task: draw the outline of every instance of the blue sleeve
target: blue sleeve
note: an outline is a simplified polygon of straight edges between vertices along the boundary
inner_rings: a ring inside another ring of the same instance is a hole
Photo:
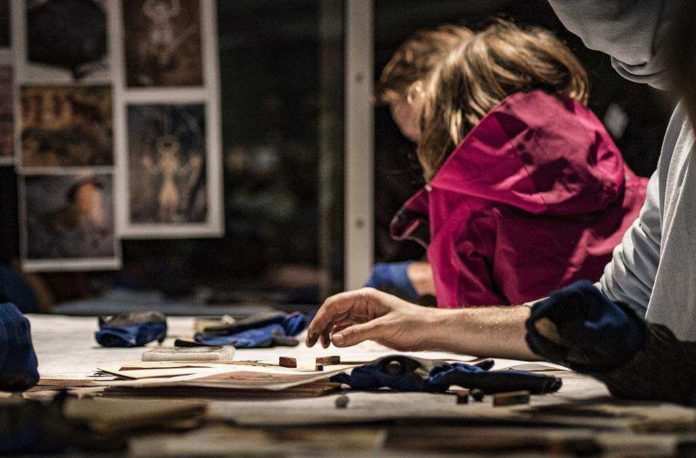
[[[30,323],[12,303],[2,303],[0,307],[0,391],[23,391],[35,385],[39,381],[38,364],[31,338]]]
[[[567,29],[580,37],[588,48],[603,52],[611,56],[613,65],[617,72],[627,79],[637,82],[650,84],[659,88],[665,88],[666,80],[664,72],[665,62],[665,50],[664,43],[669,20],[669,7],[675,3],[667,0],[549,0],[552,7]]]
[[[622,242],[615,248],[611,262],[607,265],[599,284],[601,291],[613,301],[623,303],[634,309],[641,317],[645,315],[652,291],[659,260],[661,237],[661,219],[659,203],[658,171],[652,176],[648,185],[646,200],[638,218],[624,235]]]

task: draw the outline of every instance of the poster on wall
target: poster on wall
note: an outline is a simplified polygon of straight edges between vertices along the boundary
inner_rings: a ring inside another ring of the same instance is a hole
[[[204,85],[201,15],[201,6],[198,0],[123,0],[122,5],[126,87],[133,88],[191,87],[199,87]]]
[[[16,30],[23,31],[14,37],[18,80],[24,82],[91,82],[110,82],[109,18],[109,0],[17,0],[13,14]]]
[[[129,104],[126,109],[127,125],[127,174],[126,185],[127,219],[125,233],[146,236],[165,236],[202,235],[219,232],[212,210],[220,207],[221,189],[213,186],[209,178],[211,163],[211,151],[206,118],[206,105],[202,103],[186,103],[176,104],[151,103],[147,104]]]
[[[111,87],[104,85],[91,86],[25,85],[20,88],[19,163],[23,171],[31,171],[37,169],[75,167],[110,167],[114,164],[113,141],[113,116]]]
[[[80,173],[76,174],[36,175],[20,177],[21,219],[20,223],[22,264],[26,271],[75,270],[92,270],[115,269],[120,267],[120,246],[115,236],[114,218],[113,179],[111,174]]]
[[[13,67],[9,65],[0,65],[0,165],[11,164],[14,162],[14,100]]]

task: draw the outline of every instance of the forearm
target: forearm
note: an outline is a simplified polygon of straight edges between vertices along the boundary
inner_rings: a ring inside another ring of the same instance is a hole
[[[525,340],[526,331],[525,323],[530,314],[529,307],[523,306],[511,307],[483,307],[452,310],[438,310],[433,315],[427,328],[428,337],[425,344],[431,349],[485,357],[493,357],[528,360],[536,360],[540,358],[529,349]]]

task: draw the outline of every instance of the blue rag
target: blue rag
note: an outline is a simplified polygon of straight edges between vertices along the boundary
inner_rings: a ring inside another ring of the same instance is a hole
[[[95,334],[95,338],[98,343],[105,347],[119,347],[123,348],[143,346],[156,340],[161,343],[165,340],[167,333],[167,327],[166,318],[161,313],[155,312],[142,312],[140,313],[123,314],[110,317],[103,317],[99,319],[99,329]]]
[[[375,363],[353,369],[350,374],[338,374],[330,379],[334,382],[345,384],[360,390],[374,390],[385,388],[405,392],[446,392],[452,384],[471,389],[480,389],[486,394],[524,390],[529,391],[533,394],[543,394],[558,391],[563,381],[555,377],[522,371],[505,370],[499,371],[490,371],[494,364],[493,360],[485,360],[475,364],[456,363],[439,365],[426,374],[418,361],[407,357],[398,356],[385,358]],[[390,371],[388,365],[397,360],[402,369],[396,372]]]
[[[642,349],[646,340],[647,332],[646,324],[635,312],[625,305],[611,301],[589,281],[580,281],[555,292],[548,298],[535,304],[526,323],[527,330],[526,341],[533,352],[551,361],[565,365],[579,372],[590,373],[610,370],[623,365]],[[562,342],[553,342],[542,335],[535,325],[542,319],[548,319],[553,323]]]
[[[289,315],[280,314],[259,324],[256,328],[247,329],[237,332],[224,335],[217,333],[197,333],[194,338],[195,341],[206,345],[224,346],[227,345],[232,345],[238,348],[265,348],[273,346],[278,338],[296,336],[304,330],[308,323],[307,317],[303,313],[296,312]]]
[[[397,295],[406,300],[414,301],[418,300],[420,296],[414,287],[408,275],[408,271],[411,261],[406,262],[388,263],[376,263],[368,280],[364,286],[370,287]]]
[[[0,391],[23,391],[35,385],[39,381],[38,363],[31,339],[30,323],[12,303],[2,303],[0,307]]]

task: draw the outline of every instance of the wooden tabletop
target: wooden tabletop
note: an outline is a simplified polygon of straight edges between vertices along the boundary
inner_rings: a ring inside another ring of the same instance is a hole
[[[152,434],[133,440],[131,454],[146,456],[167,444],[165,456],[185,456],[194,449],[215,454],[223,450],[230,453],[229,440],[238,444],[234,452],[269,450],[306,454],[309,446],[315,456],[350,456],[337,452],[336,446],[352,447],[356,450],[380,450],[380,456],[417,456],[424,451],[473,452],[486,450],[529,451],[529,447],[547,450],[550,439],[601,442],[604,449],[611,451],[659,451],[661,456],[688,440],[696,422],[696,411],[672,405],[618,402],[610,399],[604,386],[593,379],[568,371],[548,370],[564,379],[564,385],[558,393],[544,396],[532,396],[531,404],[511,407],[494,407],[489,396],[479,403],[457,404],[455,396],[443,394],[380,392],[347,392],[348,406],[342,409],[336,408],[335,399],[338,394],[311,398],[279,399],[270,394],[268,398],[208,399],[207,426],[185,433]],[[140,360],[144,348],[108,349],[99,347],[94,339],[97,318],[42,315],[29,315],[42,377],[84,377],[94,372],[98,366]],[[390,353],[388,349],[369,343],[349,349],[296,347],[253,350],[238,350],[235,359],[272,361],[280,356],[317,355],[382,355]],[[193,318],[174,317],[168,319],[169,337],[190,338],[193,331]],[[498,367],[509,367],[526,363],[496,359]],[[461,440],[472,435],[486,440]]]

